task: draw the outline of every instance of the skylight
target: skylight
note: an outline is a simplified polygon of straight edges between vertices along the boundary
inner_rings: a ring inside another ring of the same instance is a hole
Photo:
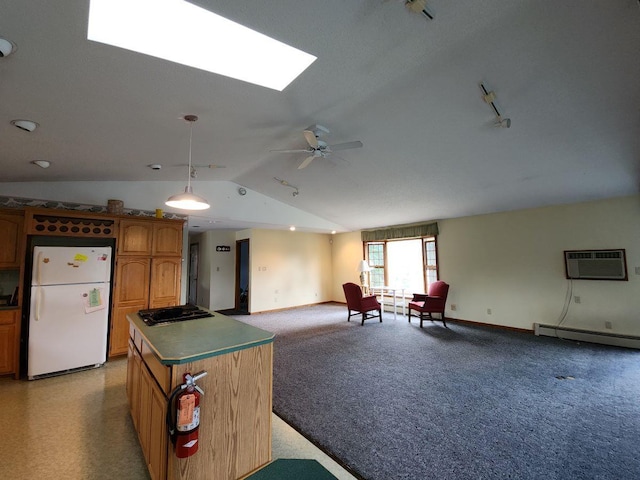
[[[316,57],[231,21],[209,11],[182,0],[91,0],[87,39],[156,57],[281,91],[315,61]]]

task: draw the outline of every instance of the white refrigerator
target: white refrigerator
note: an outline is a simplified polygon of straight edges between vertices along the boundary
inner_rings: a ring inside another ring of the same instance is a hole
[[[34,251],[30,298],[27,374],[30,380],[55,374],[67,373],[76,369],[100,366],[106,361],[112,254],[111,247],[36,247]]]

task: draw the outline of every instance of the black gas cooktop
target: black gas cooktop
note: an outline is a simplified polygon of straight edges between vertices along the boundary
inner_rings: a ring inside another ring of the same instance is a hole
[[[145,323],[149,326],[153,326],[189,320],[213,317],[214,315],[207,311],[201,309],[195,305],[187,304],[178,306],[164,307],[144,310],[140,310],[138,314]]]

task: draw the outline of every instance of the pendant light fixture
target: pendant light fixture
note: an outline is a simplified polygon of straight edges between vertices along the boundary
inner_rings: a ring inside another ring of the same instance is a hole
[[[189,144],[188,175],[188,182],[184,192],[170,197],[165,203],[167,206],[187,210],[204,210],[210,208],[209,203],[203,198],[194,194],[191,185],[191,174],[192,168],[191,164],[192,156],[192,131],[193,123],[197,121],[198,117],[195,115],[185,115],[183,119],[190,123]]]

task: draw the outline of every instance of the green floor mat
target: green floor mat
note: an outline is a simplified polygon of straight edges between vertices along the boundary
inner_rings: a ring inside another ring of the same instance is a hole
[[[301,459],[278,459],[247,478],[247,480],[338,480],[334,476],[315,460]]]

